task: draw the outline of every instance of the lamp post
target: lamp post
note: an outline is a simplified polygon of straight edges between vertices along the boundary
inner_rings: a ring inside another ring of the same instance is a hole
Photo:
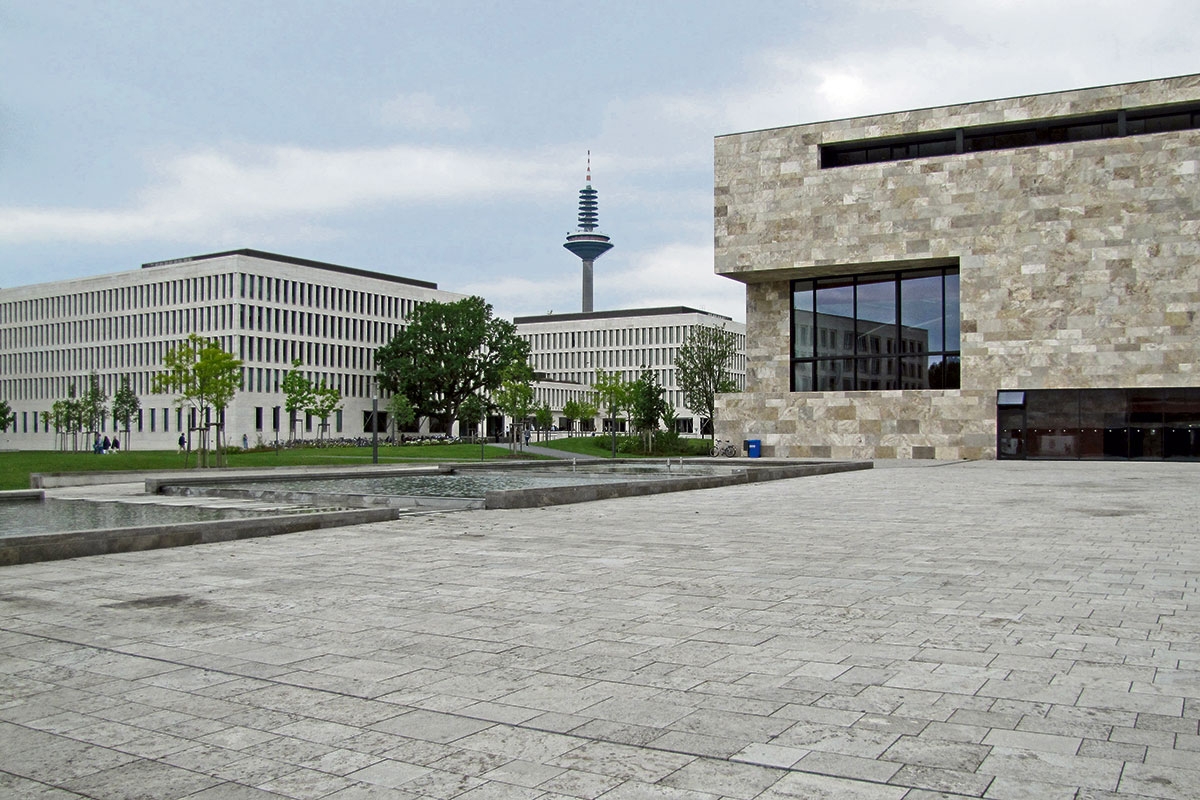
[[[378,464],[378,389],[377,383],[373,382],[372,407],[372,464]]]

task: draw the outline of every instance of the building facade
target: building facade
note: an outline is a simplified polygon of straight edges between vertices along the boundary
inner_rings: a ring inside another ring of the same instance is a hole
[[[729,439],[760,438],[764,456],[888,458],[1197,458],[1200,451],[1200,75],[816,123],[718,137],[715,150],[716,272],[747,284],[747,391],[723,398],[717,434]]]
[[[81,394],[94,371],[109,402],[126,379],[141,403],[141,411],[130,423],[131,444],[140,449],[169,449],[193,423],[173,402],[175,397],[153,392],[153,376],[163,370],[163,355],[195,332],[243,361],[241,385],[225,415],[225,433],[232,444],[269,442],[292,435],[280,382],[297,358],[307,379],[339,389],[344,397],[343,408],[329,420],[329,436],[360,436],[370,428],[376,350],[401,329],[418,304],[431,300],[452,301],[464,296],[438,290],[434,283],[251,250],[241,250],[146,264],[139,270],[0,290],[0,399],[9,401],[16,418],[0,436],[0,449],[53,449],[56,445],[55,431],[41,418],[58,400],[67,398],[71,385]],[[321,421],[299,416],[295,436],[315,439]],[[109,416],[104,432],[116,436],[119,424]]]
[[[651,370],[664,390],[664,398],[675,412],[679,432],[699,434],[708,422],[688,409],[678,383],[675,362],[678,349],[696,327],[721,327],[733,334],[738,351],[730,370],[740,390],[745,382],[745,326],[726,317],[696,309],[679,306],[518,317],[514,319],[518,334],[530,343],[532,368],[539,379],[535,384],[535,406],[548,405],[558,419],[567,400],[587,400],[599,370],[617,374],[625,381],[636,381],[644,368]],[[600,416],[583,423],[583,430],[602,430],[606,421]],[[559,428],[566,427],[566,420],[559,419]]]

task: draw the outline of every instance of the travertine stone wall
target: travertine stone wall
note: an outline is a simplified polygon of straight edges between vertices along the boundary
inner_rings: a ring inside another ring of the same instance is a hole
[[[734,439],[761,438],[765,455],[970,458],[995,457],[995,391],[1002,389],[1200,386],[1200,131],[1190,130],[819,170],[819,144],[1200,100],[1200,75],[1170,79],[906,112],[723,136],[716,140],[715,191],[716,272],[747,283],[747,392],[726,397],[718,417],[718,436]],[[958,262],[961,278],[962,390],[949,391],[789,393],[789,281],[793,279]]]

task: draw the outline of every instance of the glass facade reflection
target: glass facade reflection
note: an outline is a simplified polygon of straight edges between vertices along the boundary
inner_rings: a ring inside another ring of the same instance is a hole
[[[957,267],[797,281],[792,282],[792,391],[831,391],[958,388],[960,384],[959,279]]]
[[[1155,459],[1200,460],[1200,388],[1134,389],[1082,389],[1003,391],[998,394],[997,413],[998,457],[1002,459]]]

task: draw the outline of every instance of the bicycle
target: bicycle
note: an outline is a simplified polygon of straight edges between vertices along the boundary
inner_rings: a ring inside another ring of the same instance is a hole
[[[717,457],[722,456],[727,457],[733,457],[737,454],[737,450],[731,441],[725,440],[716,440],[713,446],[710,450],[710,457]]]

